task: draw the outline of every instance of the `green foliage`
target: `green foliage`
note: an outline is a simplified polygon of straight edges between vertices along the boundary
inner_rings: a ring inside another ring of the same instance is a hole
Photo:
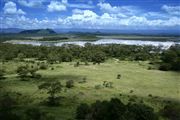
[[[161,110],[162,117],[163,116],[169,118],[169,120],[179,120],[180,118],[180,105],[174,104],[169,104],[165,106],[164,109]]]
[[[180,71],[180,45],[174,45],[176,46],[171,46],[168,50],[163,52],[162,54],[161,61],[162,59],[162,63],[159,69],[161,70],[165,70],[165,71],[169,70]]]
[[[13,94],[7,93],[2,93],[4,94],[0,94],[0,118],[3,120],[19,120],[19,116],[15,113],[14,112],[15,106],[17,105],[17,101],[16,100],[13,96]]]
[[[104,62],[106,58],[105,57],[105,53],[100,51],[96,51],[93,56],[92,58],[92,62],[100,64],[100,63]]]
[[[159,54],[161,49],[156,47],[150,46],[138,46],[118,45],[109,45],[105,46],[101,45],[95,45],[87,44],[83,47],[75,45],[65,45],[57,47],[53,46],[54,47],[37,46],[39,47],[34,46],[24,45],[18,45],[10,44],[0,43],[0,59],[5,60],[11,60],[15,58],[23,59],[24,57],[29,58],[36,58],[40,60],[46,60],[51,63],[52,62],[57,62],[55,61],[62,62],[69,62],[75,59],[78,59],[84,62],[92,62],[100,64],[100,63],[104,62],[107,58],[111,58],[111,57],[123,60],[151,60],[158,59]]]
[[[25,57],[26,56],[22,53],[19,53],[17,56],[17,57],[20,61],[24,61],[23,60]]]
[[[55,120],[54,116],[53,116],[50,114],[44,111],[43,112],[40,108],[34,107],[30,107],[32,108],[28,108],[24,113],[24,119],[22,120]]]
[[[85,104],[86,103],[81,103],[78,107],[76,111],[76,119],[81,120],[85,120],[86,119],[86,115],[91,111],[89,111],[90,109],[89,105]]]
[[[76,113],[76,118],[79,120],[84,120],[82,119],[91,120],[158,120],[158,118],[156,114],[154,113],[153,109],[143,104],[130,104],[126,105],[122,103],[119,99],[114,98],[109,101],[97,101],[93,104],[90,106],[89,106],[86,104],[82,104],[79,106],[78,107]]]
[[[121,79],[121,74],[118,74],[117,77],[117,79]]]
[[[75,87],[74,86],[74,81],[72,80],[68,80],[66,83],[66,87],[69,88]]]
[[[49,96],[48,97],[48,102],[47,100],[48,105],[53,106],[55,106],[59,104],[58,99],[59,101],[59,96],[58,95],[62,90],[62,86],[60,82],[56,81],[49,81],[51,82],[46,82],[38,86],[39,90],[45,90],[46,92]]]
[[[17,68],[17,73],[22,80],[25,80],[28,76],[29,73],[28,66],[21,66]]]
[[[128,120],[158,120],[158,115],[154,113],[154,110],[150,107],[143,104],[131,104],[131,103],[127,105],[128,112],[127,115]]]
[[[30,67],[27,65],[23,66],[19,66],[17,69],[17,73],[22,80],[27,80],[29,78],[34,78],[38,79],[41,78],[41,75],[36,73],[38,69],[32,66]]]

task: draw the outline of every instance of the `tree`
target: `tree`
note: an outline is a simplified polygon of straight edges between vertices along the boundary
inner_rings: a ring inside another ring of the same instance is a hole
[[[152,108],[147,106],[143,104],[130,104],[130,103],[127,105],[123,104],[119,99],[115,98],[114,98],[109,101],[97,101],[89,106],[87,104],[83,104],[79,105],[76,111],[76,118],[79,120],[85,120],[83,119],[90,120],[158,120],[158,118],[156,114],[154,112]]]
[[[88,104],[84,103],[81,103],[78,107],[76,111],[76,119],[81,120],[85,120],[86,119],[86,115],[89,113],[90,107],[89,108]]]
[[[170,105],[166,105],[164,108],[164,109],[161,110],[162,117],[163,116],[169,118],[171,120],[180,120],[180,105],[176,104],[168,104]]]
[[[27,79],[29,72],[27,64],[26,66],[21,66],[17,68],[17,73],[22,80],[26,80],[26,77]]]
[[[58,54],[56,52],[52,52],[48,54],[47,59],[48,62],[53,63],[57,61],[62,61],[60,60],[59,59]]]
[[[150,107],[143,104],[135,104],[137,103],[133,104],[129,103],[127,106],[128,111],[126,115],[127,119],[128,118],[127,120],[158,120],[158,116],[154,113],[153,108]]]
[[[69,88],[75,87],[74,86],[74,81],[72,80],[68,80],[66,83],[66,87]]]
[[[48,102],[47,100],[48,105],[54,106],[59,104],[58,99],[59,101],[59,97],[58,94],[62,91],[62,87],[61,83],[57,81],[52,81],[54,82],[50,81],[52,82],[46,82],[42,84],[39,86],[37,87],[41,90],[45,90],[48,95]]]
[[[92,60],[92,62],[100,64],[101,63],[105,61],[105,53],[100,51],[98,51],[94,53]]]
[[[39,68],[33,67],[31,66],[30,68],[27,64],[26,66],[21,66],[17,68],[17,73],[22,80],[27,80],[29,78],[35,78],[39,79],[41,76],[41,75],[36,73],[38,69]]]
[[[161,58],[162,62],[159,69],[162,70],[169,70],[180,71],[180,45],[174,45],[176,46],[172,46],[167,50],[162,53]]]
[[[5,120],[19,120],[19,116],[14,113],[13,110],[15,109],[16,101],[12,96],[10,93],[3,93],[3,95],[0,94],[0,119]]]
[[[26,56],[22,53],[19,53],[17,56],[17,57],[20,61],[24,61],[23,60],[25,57]]]

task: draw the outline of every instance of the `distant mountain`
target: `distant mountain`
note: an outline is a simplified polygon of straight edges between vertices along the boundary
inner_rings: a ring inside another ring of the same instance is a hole
[[[18,33],[24,30],[25,29],[15,28],[0,28],[0,33]]]
[[[32,30],[25,30],[20,32],[20,34],[55,34],[56,32],[54,30],[50,29],[36,29]]]
[[[79,33],[88,33],[103,34],[119,34],[134,35],[134,34],[137,35],[168,35],[166,36],[171,35],[178,35],[178,36],[180,35],[180,31],[174,30],[175,29],[170,29],[154,30],[148,29],[144,30],[138,29],[140,30],[136,29],[138,30],[133,29],[131,30],[127,29],[123,29],[122,31],[122,29],[118,30],[117,28],[117,30],[113,29],[84,29],[78,28],[80,29],[76,28],[78,29],[74,28],[67,29],[69,28],[65,29],[54,29],[54,31],[56,31],[58,33],[76,33],[74,34]]]

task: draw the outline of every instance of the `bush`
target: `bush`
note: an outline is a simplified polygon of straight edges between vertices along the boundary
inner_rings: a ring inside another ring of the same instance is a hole
[[[66,87],[69,88],[75,87],[74,86],[74,81],[72,80],[68,80],[66,83]]]
[[[156,113],[155,115],[153,108],[150,107],[143,104],[128,104],[127,107],[128,111],[126,115],[128,116],[126,116],[128,120],[158,120],[158,117]]]
[[[121,74],[118,74],[117,77],[117,79],[121,79]]]
[[[46,91],[47,95],[48,94],[47,104],[51,106],[55,106],[59,105],[59,101],[60,97],[58,95],[62,90],[62,86],[60,82],[56,81],[49,81],[51,82],[46,82],[38,86],[39,90],[43,90]]]
[[[95,85],[95,89],[100,89],[101,87],[101,85]]]
[[[15,106],[17,105],[17,101],[15,97],[18,97],[13,95],[15,94],[9,93],[3,93],[1,94],[0,95],[0,119],[3,120],[19,120],[19,116],[18,115],[14,113]]]
[[[74,67],[79,67],[80,63],[81,62],[76,62],[74,65]]]
[[[86,82],[87,78],[86,77],[82,77],[84,78],[80,81],[78,82],[81,83],[86,83],[87,81]]]
[[[25,112],[25,120],[55,120],[55,118],[51,115],[49,113],[45,112],[38,108],[34,107],[30,108],[28,108]]]
[[[164,63],[160,65],[159,70],[167,71],[171,69],[171,65],[167,63]]]
[[[170,105],[166,105],[164,108],[164,109],[161,110],[161,115],[170,119],[171,120],[180,120],[180,105],[174,104],[168,104]]]
[[[81,103],[78,107],[76,111],[76,119],[81,120],[85,120],[86,118],[87,113],[88,114],[90,109],[88,105],[89,104]]]
[[[79,120],[158,120],[158,117],[154,112],[152,108],[147,106],[143,104],[130,104],[130,103],[127,105],[123,104],[119,99],[114,98],[109,101],[97,101],[89,106],[86,104],[82,104],[77,107],[76,114],[76,118]]]

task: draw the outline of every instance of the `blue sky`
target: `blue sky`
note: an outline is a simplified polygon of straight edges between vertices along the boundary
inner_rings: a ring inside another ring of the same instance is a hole
[[[125,29],[130,30],[134,29],[141,30],[149,30],[147,29],[156,30],[170,30],[170,29],[178,31],[180,28],[180,0],[1,0],[0,13],[1,13],[0,20],[0,28],[23,28],[27,29],[48,28],[72,28],[103,29],[110,29],[121,30]]]

